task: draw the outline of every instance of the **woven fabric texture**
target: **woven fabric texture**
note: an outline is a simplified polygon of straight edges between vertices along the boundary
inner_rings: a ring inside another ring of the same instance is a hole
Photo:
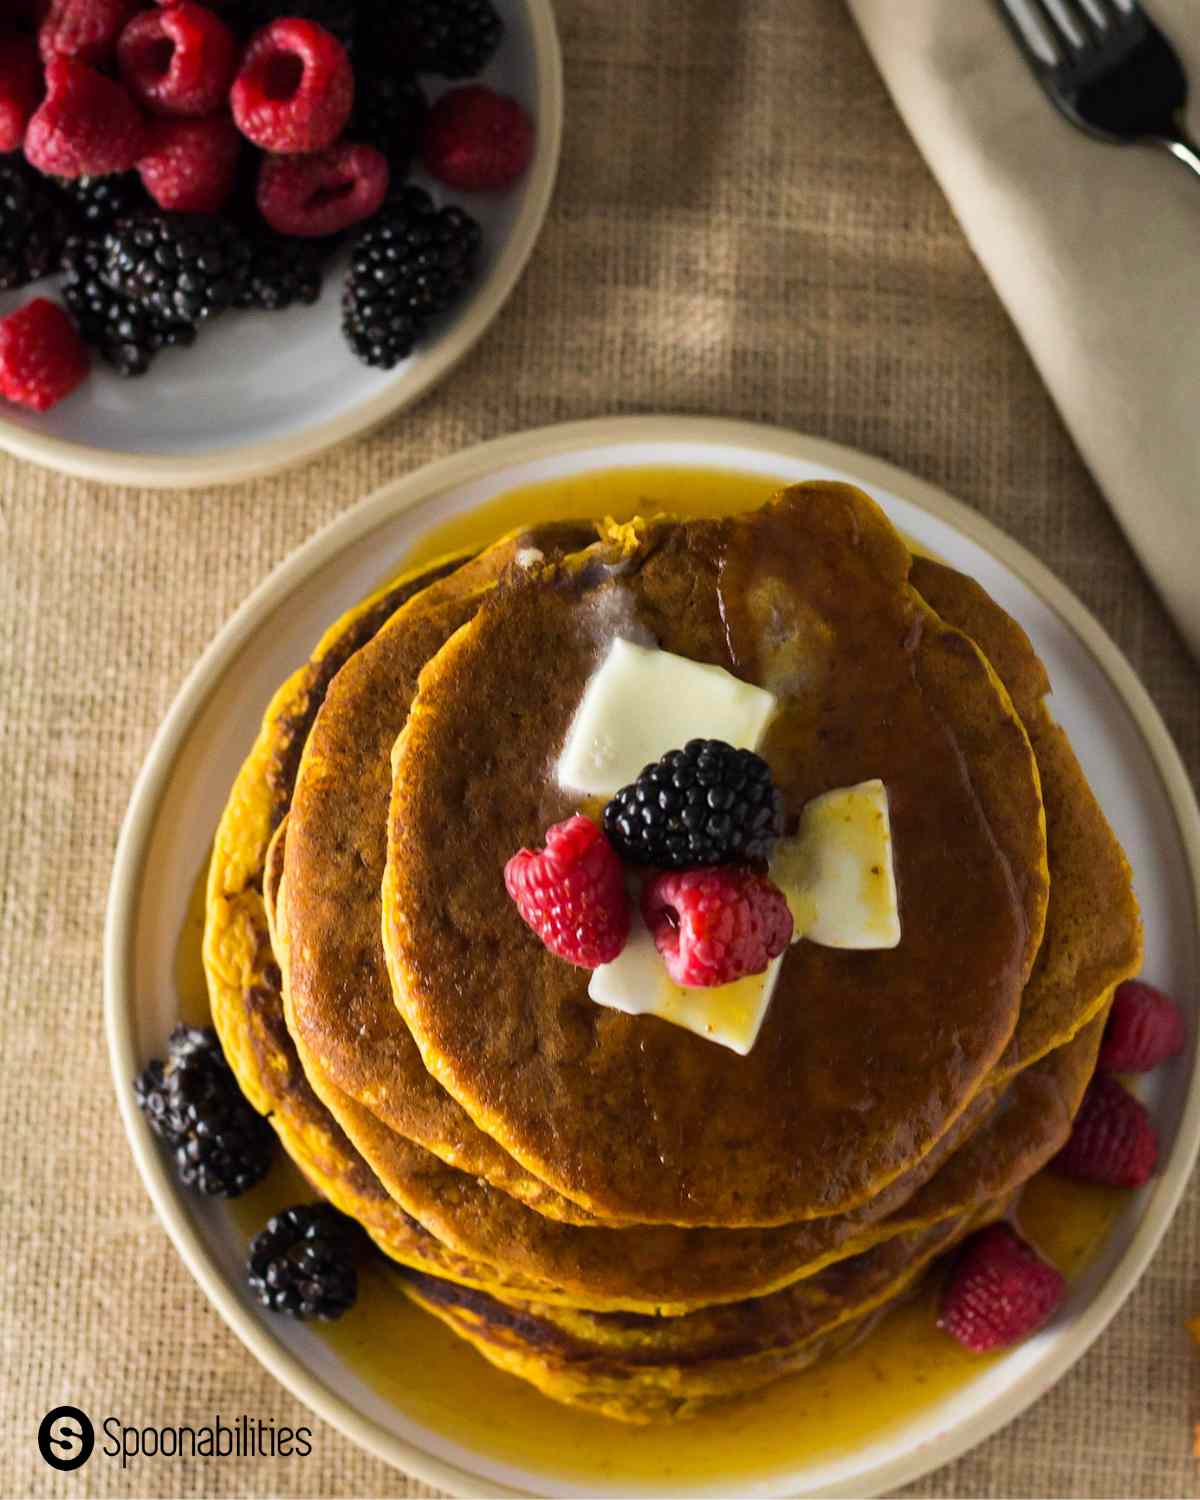
[[[546,229],[515,296],[473,355],[431,396],[375,434],[299,470],[250,485],[176,495],[87,485],[0,457],[2,898],[0,1135],[8,1162],[0,1189],[0,1257],[9,1277],[0,1305],[0,1493],[40,1495],[431,1495],[318,1422],[311,1457],[241,1463],[95,1464],[76,1476],[47,1469],[35,1449],[40,1416],[62,1401],[165,1424],[241,1412],[296,1426],[306,1413],[243,1349],[201,1295],[157,1223],[122,1136],[101,1034],[101,937],[107,882],[120,819],[153,732],[197,655],[250,589],[311,532],[384,481],[483,438],[563,419],[611,413],[674,411],[760,419],[852,444],[908,467],[968,502],[1042,558],[1085,601],[1128,654],[1175,736],[1193,778],[1200,774],[1200,679],[1063,429],[1051,400],[887,96],[840,0],[559,0],[569,110],[561,175]],[[1138,1290],[1089,1354],[1032,1411],[971,1454],[907,1491],[918,1496],[1180,1496],[1198,1493],[1190,1424],[1200,1418],[1200,1359],[1182,1324],[1200,1305],[1200,1189],[1193,1188]]]

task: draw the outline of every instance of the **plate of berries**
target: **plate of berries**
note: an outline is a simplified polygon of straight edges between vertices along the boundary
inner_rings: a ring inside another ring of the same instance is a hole
[[[303,460],[388,418],[444,376],[481,336],[513,288],[536,242],[553,187],[562,128],[561,59],[549,0],[20,0],[0,25],[0,448],[59,470],[106,482],[175,487],[245,480]]]

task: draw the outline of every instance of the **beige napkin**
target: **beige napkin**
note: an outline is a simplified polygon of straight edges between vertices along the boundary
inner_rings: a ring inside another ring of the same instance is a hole
[[[1192,648],[1200,657],[1200,180],[1162,152],[1108,146],[1077,131],[1054,110],[1028,71],[991,0],[848,0],[852,11],[904,118],[1019,330],[1089,467]],[[1195,0],[1152,0],[1146,7],[1179,48],[1200,101],[1200,37]]]

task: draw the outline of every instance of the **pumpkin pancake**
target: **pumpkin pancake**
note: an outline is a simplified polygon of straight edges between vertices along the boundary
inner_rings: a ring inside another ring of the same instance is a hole
[[[1006,1078],[1070,1038],[1094,1016],[1117,983],[1139,972],[1142,959],[1142,928],[1128,862],[1090,787],[1064,731],[1054,722],[1046,703],[1052,685],[1024,630],[972,579],[934,560],[916,557],[910,581],[937,612],[979,643],[1005,684],[1030,737],[1041,773],[1051,880],[1045,933],[1023,1001],[1019,1022],[994,1076]]]
[[[394,756],[383,932],[396,1000],[430,1072],[527,1171],[597,1214],[657,1223],[732,1227],[778,1225],[855,1210],[922,1159],[980,1089],[1014,1034],[1022,989],[1042,938],[1048,879],[1038,774],[1029,742],[1004,689],[971,639],[944,623],[907,583],[910,554],[879,508],[853,486],[794,486],[761,510],[727,520],[627,525],[581,556],[513,578],[428,663]],[[501,880],[507,858],[579,807],[551,771],[587,682],[614,635],[649,632],[661,647],[773,689],[781,702],[760,746],[793,817],[819,792],[880,776],[888,787],[904,935],[897,949],[862,954],[800,942],[788,951],[757,1043],[745,1058],[654,1018],[605,1010],[587,997],[588,974],[550,955],[522,922]],[[296,900],[288,840],[288,900]],[[382,635],[350,665],[370,658]]]
[[[937,1256],[1002,1211],[998,1203],[931,1229],[901,1237],[774,1295],[669,1319],[585,1313],[496,1298],[419,1273],[403,1274],[400,1282],[415,1303],[441,1319],[496,1366],[531,1383],[548,1396],[619,1420],[641,1423],[687,1418],[716,1402],[750,1392],[835,1353],[859,1333],[865,1320],[905,1293]]]
[[[359,805],[387,807],[388,762],[373,755],[371,739],[331,742],[330,730],[342,723],[342,701],[353,697],[364,654],[400,627],[423,659],[472,614],[516,559],[536,559],[584,544],[596,529],[575,523],[544,526],[511,535],[411,599],[346,663],[328,686],[305,745],[296,778],[285,860],[298,871],[287,883],[293,966],[290,978],[301,1015],[315,992],[326,1002],[346,1045],[377,1062],[385,1077],[371,1101],[414,1140],[469,1173],[482,1176],[547,1216],[588,1223],[593,1216],[526,1172],[486,1134],[429,1078],[402,1026],[381,1035],[360,998],[364,970],[377,962],[386,988],[378,930],[378,885],[386,855],[382,810],[376,828],[356,813]],[[410,1066],[393,1070],[386,1067],[396,1049],[410,1056]],[[405,1081],[401,1090],[387,1080],[396,1075]],[[376,711],[387,713],[387,704],[374,704]]]
[[[596,527],[563,522],[514,533],[409,601],[352,657],[330,683],[303,750],[295,784],[285,857],[293,970],[288,978],[300,1029],[315,1011],[325,1028],[317,1051],[324,1066],[335,1067],[338,1059],[357,1058],[370,1079],[359,1095],[397,1130],[465,1172],[484,1178],[549,1217],[587,1223],[593,1216],[528,1173],[491,1138],[428,1076],[407,1032],[386,1000],[389,992],[379,936],[379,885],[386,857],[385,815],[390,783],[388,751],[394,735],[390,717],[411,701],[420,664],[477,610],[505,572],[585,544],[596,535]],[[376,660],[395,662],[394,641],[404,642],[398,669],[365,701],[359,685]]]
[[[289,808],[299,757],[330,681],[348,658],[364,644],[397,609],[436,580],[455,570],[466,559],[455,555],[401,576],[349,611],[325,633],[308,662],[285,681],[268,706],[258,736],[236,780],[215,835],[208,876],[203,957],[213,1019],[225,1053],[248,1099],[261,1113],[270,1114],[279,1106],[281,1093],[307,1092],[302,1073],[287,1057],[290,1049],[277,1000],[278,981],[267,935],[262,896],[263,873],[269,842]],[[281,1075],[283,1088],[272,1087],[274,1075]]]
[[[719,1303],[763,1296],[895,1237],[913,1224],[934,1224],[978,1205],[994,1183],[1007,1191],[1025,1181],[1062,1145],[1090,1075],[1099,1039],[1098,1028],[1013,1081],[1013,1099],[1002,1127],[990,1131],[986,1123],[969,1141],[970,1159],[957,1167],[955,1157],[915,1197],[909,1185],[893,1190],[908,1206],[876,1223],[870,1215],[886,1213],[892,1200],[884,1195],[869,1209],[788,1226],[726,1230],[672,1226],[578,1226],[548,1221],[497,1190],[455,1171],[381,1124],[371,1113],[330,1084],[300,1040],[296,1046],[311,1083],[390,1194],[441,1243],[472,1260],[498,1267],[497,1283],[512,1285],[512,1277],[547,1287],[538,1299],[599,1311],[622,1310],[675,1316]]]

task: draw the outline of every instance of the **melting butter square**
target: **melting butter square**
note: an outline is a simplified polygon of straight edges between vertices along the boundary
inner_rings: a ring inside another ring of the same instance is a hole
[[[555,770],[560,785],[585,794],[609,797],[636,779],[646,765],[695,738],[721,739],[738,748],[755,749],[778,704],[775,696],[762,688],[742,682],[723,668],[699,663],[669,652],[616,638],[599,670],[590,678]]]

